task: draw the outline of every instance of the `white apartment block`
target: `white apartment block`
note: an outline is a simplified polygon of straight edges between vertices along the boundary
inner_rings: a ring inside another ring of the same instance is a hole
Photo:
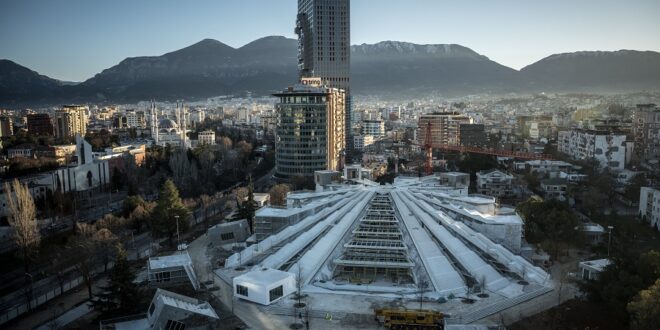
[[[380,137],[385,135],[385,125],[383,121],[379,120],[364,120],[362,123],[361,130],[361,134],[364,135],[370,135],[376,137]]]
[[[626,160],[626,136],[623,134],[615,134],[606,132],[580,129],[574,129],[574,130],[558,132],[558,151],[568,155],[574,159],[579,160],[586,160],[595,159],[599,164],[601,168],[607,168],[615,170],[620,170],[624,169]]]
[[[638,215],[646,222],[650,224],[650,226],[656,230],[658,230],[660,225],[660,190],[655,188],[649,187],[641,187],[640,192],[640,197]]]

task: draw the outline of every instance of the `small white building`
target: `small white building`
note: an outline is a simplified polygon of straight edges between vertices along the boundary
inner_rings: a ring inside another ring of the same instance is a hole
[[[599,276],[604,270],[607,266],[611,264],[611,261],[608,259],[596,259],[598,260],[583,261],[579,263],[579,278],[583,280],[597,280]]]
[[[268,205],[270,201],[270,194],[268,193],[253,193],[253,197],[255,204],[256,202],[257,207],[262,207]]]
[[[255,269],[233,279],[234,296],[240,298],[264,305],[268,305],[296,291],[296,282],[294,274],[270,268],[255,268]]]
[[[640,197],[638,213],[639,217],[645,222],[649,224],[650,226],[656,230],[660,230],[660,190],[655,188],[649,187],[641,187],[640,192]]]
[[[211,130],[207,130],[198,133],[198,145],[215,145],[215,132]]]

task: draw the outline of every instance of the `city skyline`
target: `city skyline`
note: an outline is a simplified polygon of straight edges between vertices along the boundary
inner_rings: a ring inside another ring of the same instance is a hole
[[[294,38],[297,0],[277,1],[254,1],[249,3],[203,2],[193,7],[167,2],[141,2],[126,8],[121,1],[111,3],[78,1],[55,3],[31,1],[2,3],[0,15],[0,41],[4,46],[0,51],[0,58],[9,59],[47,76],[67,81],[83,81],[128,57],[161,55],[190,45],[204,38],[216,39],[233,47],[239,47],[263,36],[278,35]],[[547,7],[540,3],[520,6],[512,1],[484,4],[473,2],[457,4],[440,1],[421,1],[409,2],[385,1],[377,7],[365,0],[353,0],[352,5],[351,44],[373,43],[390,40],[427,44],[455,43],[468,47],[504,65],[518,69],[555,53],[579,51],[631,49],[660,51],[660,42],[653,34],[660,29],[660,23],[652,17],[660,10],[660,3],[643,0],[627,3],[608,1],[583,1],[577,4],[562,0]]]

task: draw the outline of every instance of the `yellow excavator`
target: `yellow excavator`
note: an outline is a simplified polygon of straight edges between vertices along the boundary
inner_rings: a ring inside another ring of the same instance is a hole
[[[440,330],[444,328],[444,314],[437,311],[421,309],[421,310],[394,309],[388,308],[381,308],[377,309],[374,309],[375,319],[388,329],[405,330],[438,329]]]

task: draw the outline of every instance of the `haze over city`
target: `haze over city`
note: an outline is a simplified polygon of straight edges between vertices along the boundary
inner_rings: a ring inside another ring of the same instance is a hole
[[[261,37],[272,35],[294,37],[292,24],[295,20],[296,0],[214,1],[197,1],[192,4],[173,1],[57,1],[53,2],[8,0],[0,5],[0,58],[7,58],[47,76],[66,81],[83,81],[128,57],[160,55],[187,46],[205,38],[215,39],[234,47],[239,47]],[[657,36],[660,24],[656,17],[660,10],[660,2],[652,0],[618,1],[614,0],[562,1],[534,1],[522,4],[518,1],[438,1],[430,0],[398,1],[388,0],[382,1],[358,0],[351,3],[351,44],[374,43],[387,40],[403,41],[424,44],[458,44],[471,48],[497,62],[515,69],[519,69],[552,54],[588,50],[660,50],[660,40]]]

